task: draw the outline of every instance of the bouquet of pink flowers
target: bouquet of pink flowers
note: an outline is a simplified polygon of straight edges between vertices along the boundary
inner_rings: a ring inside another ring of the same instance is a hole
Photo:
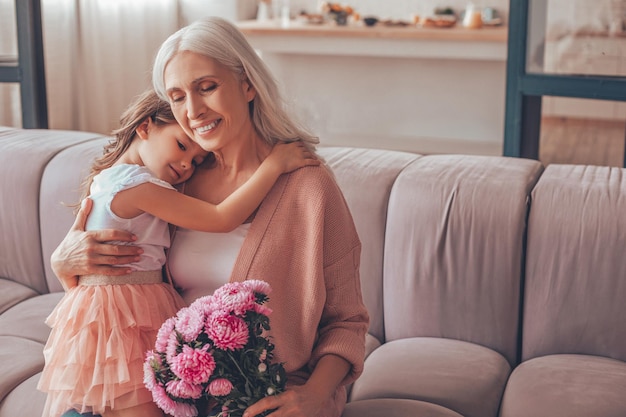
[[[247,407],[265,396],[278,394],[284,390],[286,379],[283,364],[271,363],[274,346],[264,332],[270,329],[268,316],[272,310],[265,306],[271,288],[265,281],[251,280],[242,282],[229,283],[219,288],[213,295],[200,298],[165,322],[159,330],[154,350],[148,352],[144,366],[144,383],[151,392],[155,402],[163,411],[175,417],[194,417],[198,415],[198,408],[208,405],[210,415],[222,417],[240,417]]]

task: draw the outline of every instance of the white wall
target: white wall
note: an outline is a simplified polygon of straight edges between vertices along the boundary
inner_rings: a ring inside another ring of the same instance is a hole
[[[252,19],[256,14],[257,0],[168,0],[178,3],[178,16],[173,17],[171,11],[161,13],[163,18],[159,25],[154,25],[149,37],[141,22],[134,23],[122,18],[128,13],[121,11],[116,21],[108,19],[104,22],[94,20],[82,25],[83,30],[89,31],[89,56],[75,50],[76,45],[71,43],[84,36],[71,36],[70,32],[75,26],[71,4],[81,4],[82,9],[97,8],[96,4],[122,6],[126,2],[113,2],[109,0],[42,0],[48,89],[49,126],[55,128],[89,130],[108,134],[116,126],[119,115],[130,100],[149,83],[149,70],[155,49],[165,36],[177,28],[171,25],[173,20],[181,27],[200,17],[213,14],[234,20]],[[352,5],[361,15],[374,14],[383,18],[410,19],[412,14],[430,14],[435,6],[450,6],[460,10],[466,6],[467,0],[352,0],[340,2]],[[16,126],[20,125],[19,86],[0,84],[0,124]],[[0,0],[0,54],[15,54],[14,40],[13,9],[14,0]],[[314,12],[320,0],[288,0],[294,15],[302,8]],[[508,9],[508,0],[474,0],[474,4],[494,7],[505,14]],[[143,6],[155,9],[153,2],[132,0],[124,7],[131,6],[135,9]],[[136,31],[136,36],[131,36],[132,42],[117,41],[111,35],[129,33]],[[91,19],[98,19],[101,13],[89,14]],[[82,66],[81,60],[91,68],[88,72]],[[127,59],[122,54],[134,51]],[[153,13],[149,22],[155,22],[156,17]]]
[[[339,35],[318,37],[295,36],[286,31],[263,35],[248,32],[248,38],[272,70],[283,89],[291,107],[320,138],[321,144],[327,146],[356,146],[411,151],[421,153],[447,153],[502,154],[506,61],[506,43],[473,41],[465,39],[438,41],[431,39],[394,39],[350,38]]]
[[[182,21],[182,25],[186,25],[199,18],[211,15],[219,16],[233,21],[253,19],[256,15],[257,4],[257,0],[179,0]]]

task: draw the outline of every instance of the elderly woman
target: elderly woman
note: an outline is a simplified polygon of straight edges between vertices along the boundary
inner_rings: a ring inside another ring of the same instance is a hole
[[[331,173],[324,165],[304,168],[281,176],[253,216],[231,233],[217,234],[179,229],[173,233],[167,268],[173,283],[187,302],[211,293],[225,282],[255,279],[266,280],[273,288],[269,307],[273,309],[271,336],[275,345],[275,360],[284,363],[288,376],[288,389],[280,395],[265,398],[246,409],[246,417],[272,410],[271,416],[338,417],[346,402],[345,385],[355,380],[362,371],[368,315],[362,300],[359,278],[360,244],[348,207]],[[212,155],[185,185],[183,193],[216,204],[224,200],[251,176],[276,143],[300,140],[312,149],[318,140],[296,123],[288,114],[275,81],[267,68],[235,26],[219,17],[197,21],[173,34],[161,46],[154,64],[153,82],[156,92],[170,103],[176,119],[186,133]],[[132,242],[133,236],[121,230],[85,232],[83,227],[89,208],[89,203],[80,212],[73,227],[52,256],[52,267],[61,280],[69,280],[78,275],[99,273],[120,275],[129,272],[123,265],[140,256],[140,251],[132,245],[118,245],[111,241]]]

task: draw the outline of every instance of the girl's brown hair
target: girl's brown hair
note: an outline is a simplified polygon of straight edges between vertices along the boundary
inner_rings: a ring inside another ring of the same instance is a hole
[[[121,116],[120,121],[120,127],[112,132],[113,137],[111,141],[104,147],[102,156],[98,157],[91,166],[90,172],[83,182],[82,189],[81,201],[89,195],[89,190],[95,176],[103,170],[112,166],[122,155],[129,147],[136,135],[136,131],[142,123],[148,118],[157,126],[162,126],[177,123],[171,110],[169,103],[159,98],[154,89],[149,89],[138,96],[127,108]]]

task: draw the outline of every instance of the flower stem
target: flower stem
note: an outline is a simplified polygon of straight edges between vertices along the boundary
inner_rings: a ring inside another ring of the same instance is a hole
[[[231,352],[227,352],[229,358],[230,358],[237,368],[242,376],[243,376],[246,382],[246,384],[250,389],[251,391],[253,388],[252,384],[250,381],[247,377],[245,373],[241,368],[236,360],[232,355]]]

